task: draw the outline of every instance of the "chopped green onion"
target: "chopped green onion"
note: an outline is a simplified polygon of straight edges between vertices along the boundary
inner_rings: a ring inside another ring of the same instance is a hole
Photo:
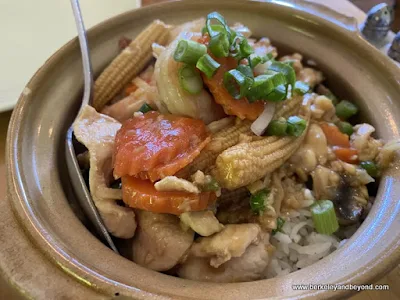
[[[227,57],[229,54],[229,40],[226,34],[222,32],[212,37],[209,43],[209,48],[212,53],[217,57]]]
[[[353,127],[350,123],[346,122],[339,122],[337,125],[339,129],[341,132],[346,134],[350,136],[354,132]]]
[[[284,60],[286,61],[282,61],[282,63],[289,65],[291,67],[293,67],[295,60]]]
[[[206,23],[207,30],[211,38],[212,37],[213,37],[220,33],[222,31],[215,30],[215,26],[213,29],[213,24],[210,23],[214,20],[218,22],[219,24],[223,26],[225,30],[224,30],[227,35],[231,35],[231,31],[224,18],[224,17],[217,12],[213,12],[209,14],[208,14],[207,18]]]
[[[361,167],[367,171],[367,172],[370,176],[375,178],[378,177],[379,173],[379,170],[376,164],[372,161],[362,161],[360,164]]]
[[[243,58],[249,57],[250,55],[254,53],[254,51],[253,47],[250,46],[247,39],[243,38],[241,42],[239,43],[239,47],[241,54]]]
[[[297,137],[301,136],[305,129],[307,125],[306,121],[303,119],[297,116],[292,116],[288,118],[287,123],[287,133],[288,135]]]
[[[346,100],[343,100],[336,105],[336,115],[340,118],[345,120],[358,113],[358,107],[354,104]]]
[[[180,40],[176,48],[174,53],[174,57],[175,61],[181,62],[192,65],[196,65],[197,62],[200,57],[207,53],[207,48],[205,45],[189,40]]]
[[[268,189],[265,189],[261,190],[250,197],[250,207],[253,212],[257,214],[262,214],[262,212],[266,209],[265,204],[266,201],[269,193],[269,190]]]
[[[139,111],[143,113],[143,114],[149,112],[149,111],[153,111],[153,108],[149,105],[146,103],[145,103],[140,107]]]
[[[244,97],[248,91],[251,86],[253,81],[252,78],[246,76],[242,73],[236,69],[232,69],[224,74],[224,80],[223,80],[225,88],[226,88],[233,98],[238,99],[240,99]]]
[[[269,67],[268,69],[276,72],[283,73],[286,78],[287,83],[294,87],[296,80],[296,75],[294,69],[290,66],[281,62],[274,61]]]
[[[253,70],[258,64],[263,64],[272,59],[273,59],[273,56],[271,52],[269,53],[268,53],[264,56],[252,56],[249,60],[249,64]]]
[[[260,75],[256,77],[255,77],[252,85],[247,95],[247,98],[249,102],[253,102],[258,100],[262,100],[266,99],[267,95],[273,91],[275,87],[271,75]]]
[[[218,32],[226,32],[225,29],[225,27],[219,24],[212,24],[211,27],[213,31]],[[203,36],[205,34],[208,33],[207,27],[205,26],[204,26],[201,32]]]
[[[196,65],[197,68],[201,71],[209,78],[211,78],[215,73],[220,66],[220,64],[213,59],[210,55],[206,54],[199,59]]]
[[[213,178],[211,178],[211,180],[204,185],[202,189],[204,191],[217,191],[221,188],[220,187],[217,181]]]
[[[275,235],[276,233],[281,231],[284,224],[285,224],[285,220],[283,218],[279,217],[277,219],[277,225],[276,229],[273,229],[272,231],[272,235]]]
[[[310,87],[309,85],[305,83],[300,81],[296,81],[295,85],[294,86],[293,93],[296,95],[303,95],[309,92],[310,91]]]
[[[191,94],[196,94],[200,93],[203,87],[203,82],[200,73],[193,67],[188,65],[184,65],[179,71],[179,80],[180,84],[183,89]]]
[[[286,85],[282,84],[279,84],[269,95],[268,93],[267,99],[268,101],[277,102],[285,100],[287,97],[287,89]]]
[[[272,136],[283,136],[287,135],[286,130],[287,132],[287,121],[283,118],[281,118],[277,120],[272,120],[269,124],[266,131],[267,135]]]
[[[313,222],[315,227],[316,231],[321,234],[331,235],[339,229],[339,226],[334,207],[333,202],[329,200],[320,200],[311,206],[311,210]]]
[[[241,65],[243,64],[239,65],[236,69],[240,72],[247,77],[254,78],[254,75],[252,69],[247,65]]]

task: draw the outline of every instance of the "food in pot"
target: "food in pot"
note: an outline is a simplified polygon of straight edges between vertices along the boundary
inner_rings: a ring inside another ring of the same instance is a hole
[[[230,27],[220,13],[214,12],[204,18],[173,27],[156,20],[134,40],[125,39],[122,52],[101,74],[95,84],[94,108],[86,107],[73,125],[77,139],[88,148],[80,158],[82,169],[89,169],[89,189],[106,226],[112,235],[131,241],[131,260],[150,269],[193,280],[220,282],[242,282],[283,275],[306,267],[328,255],[346,242],[366,217],[375,197],[372,188],[392,162],[399,147],[399,141],[385,142],[375,137],[373,125],[358,122],[359,108],[352,101],[337,98],[324,84],[324,74],[313,67],[306,66],[300,54],[281,56],[268,38],[253,38],[249,28],[237,23]]]

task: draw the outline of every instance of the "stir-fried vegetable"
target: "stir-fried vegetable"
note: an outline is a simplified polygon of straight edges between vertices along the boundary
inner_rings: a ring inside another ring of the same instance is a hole
[[[274,61],[269,68],[269,69],[283,74],[286,78],[287,83],[293,87],[295,86],[296,79],[296,75],[294,69],[290,65],[280,62]]]
[[[137,176],[143,179],[149,179],[153,182],[167,176],[173,175],[192,161],[208,143],[210,139],[204,123],[202,121],[173,115],[162,115],[156,111],[152,111],[129,120],[125,122],[117,133],[115,140],[114,165],[114,176],[117,178],[125,176]]]
[[[352,148],[347,148],[335,147],[334,146],[333,151],[337,158],[345,162],[354,164],[357,163],[358,159],[358,152],[357,150]]]
[[[207,47],[203,44],[198,43],[194,41],[188,40],[180,40],[178,44],[174,53],[174,59],[179,62],[181,62],[192,65],[196,65],[197,61],[205,54],[207,53]]]
[[[270,61],[273,57],[271,53],[266,53],[268,54],[264,56],[252,55],[251,55],[249,60],[249,64],[253,70],[258,64],[263,64],[267,62],[268,61]]]
[[[338,126],[339,130],[343,133],[348,135],[349,137],[354,132],[353,127],[350,123],[346,122],[342,121],[344,122],[339,122],[337,126]]]
[[[361,167],[367,171],[367,172],[370,176],[375,178],[378,177],[379,173],[379,170],[376,164],[372,161],[362,161],[360,164]]]
[[[287,123],[287,131],[286,129],[287,135],[292,136],[298,137],[302,135],[304,131],[307,126],[307,122],[304,119],[297,116],[292,116],[288,118]]]
[[[204,210],[215,201],[216,197],[215,192],[203,192],[199,194],[184,192],[162,192],[156,190],[153,183],[148,180],[142,180],[131,176],[122,177],[122,185],[123,201],[131,207],[158,213],[165,213],[178,215],[184,212],[191,211],[199,211]]]
[[[209,78],[213,77],[213,76],[220,66],[221,65],[210,56],[211,55],[205,54],[199,59],[196,65],[197,68],[201,71]]]
[[[209,43],[209,48],[212,53],[215,57],[227,57],[229,54],[229,39],[227,34],[223,32],[221,32],[216,35],[212,37]]]
[[[301,81],[296,81],[296,82],[293,89],[293,93],[296,95],[303,95],[309,92],[310,90],[310,86],[307,84]]]
[[[327,123],[323,123],[319,125],[322,129],[326,137],[329,144],[333,146],[337,146],[345,148],[349,148],[350,146],[349,137],[348,135],[341,132],[338,127],[333,124]]]
[[[311,207],[312,218],[314,223],[315,228],[318,233],[330,235],[338,230],[339,226],[334,207],[333,202],[329,200],[322,200],[315,202]]]
[[[234,99],[240,99],[244,97],[252,84],[253,80],[249,77],[245,76],[243,73],[236,69],[232,69],[224,74],[224,85],[225,87]]]
[[[188,65],[184,65],[179,71],[179,81],[182,88],[191,94],[196,94],[200,93],[203,87],[203,82],[201,76],[198,71],[195,70],[194,67]]]
[[[268,126],[267,131],[267,135],[274,136],[283,136],[287,135],[287,129],[288,125],[287,121],[283,118],[281,118],[277,120],[272,120]]]
[[[146,113],[150,111],[153,111],[153,108],[149,105],[146,103],[145,103],[140,107],[139,111],[143,113]]]
[[[337,104],[336,107],[336,115],[340,118],[344,120],[345,120],[357,114],[358,112],[358,107],[354,104],[346,100],[343,100]]]
[[[269,190],[268,189],[264,189],[251,196],[250,201],[250,207],[253,212],[257,214],[262,214],[265,209],[266,209],[265,204],[266,201],[269,194]]]

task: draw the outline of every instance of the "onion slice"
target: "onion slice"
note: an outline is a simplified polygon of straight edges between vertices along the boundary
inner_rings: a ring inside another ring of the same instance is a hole
[[[252,123],[251,128],[252,132],[258,136],[260,136],[264,133],[272,119],[275,112],[276,107],[276,103],[267,101],[265,104],[264,109],[260,116]]]

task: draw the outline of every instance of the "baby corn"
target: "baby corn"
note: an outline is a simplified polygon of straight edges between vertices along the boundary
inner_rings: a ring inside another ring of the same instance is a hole
[[[245,133],[250,134],[251,121],[246,120],[244,121],[239,121],[234,125],[230,127],[225,128],[221,130],[212,136],[211,142],[202,150],[200,154],[192,163],[187,166],[176,175],[178,177],[186,178],[198,170],[204,170],[214,164],[215,160],[220,153],[225,150],[239,142],[240,135]]]
[[[212,170],[212,174],[217,180],[223,188],[231,189],[236,189],[242,187],[262,178],[267,174],[272,172],[281,166],[296,150],[299,147],[305,136],[309,125],[309,111],[306,118],[307,122],[307,127],[300,137],[283,137],[271,136],[263,138],[262,140],[240,143],[235,146],[231,147],[223,152],[217,157],[215,166]]]
[[[132,41],[128,47],[121,52],[101,74],[94,84],[94,97],[93,106],[99,112],[103,107],[109,101],[127,84],[149,63],[152,58],[152,44],[157,43],[163,46],[167,41],[169,33],[169,27],[162,22],[157,20],[154,21]]]

